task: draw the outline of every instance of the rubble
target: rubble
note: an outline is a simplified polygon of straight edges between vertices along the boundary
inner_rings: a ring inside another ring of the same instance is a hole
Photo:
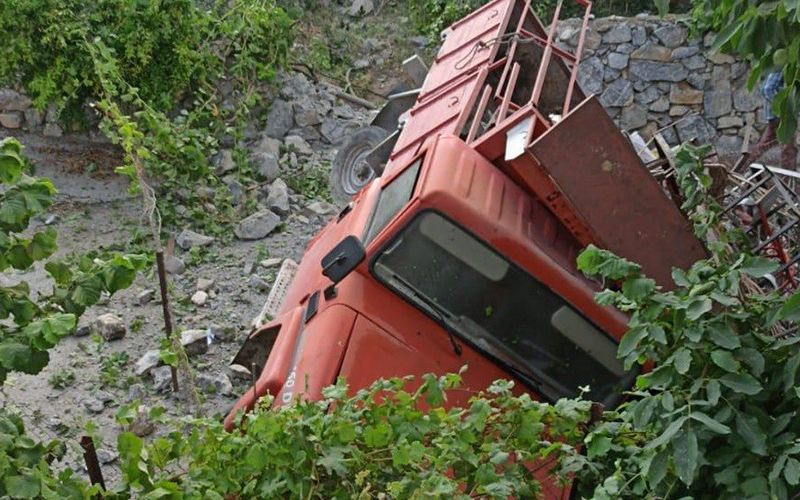
[[[102,336],[104,340],[109,341],[119,340],[125,337],[127,331],[127,327],[121,318],[111,313],[107,313],[97,317],[93,324],[93,331],[94,331]]]
[[[280,223],[280,217],[267,208],[251,215],[240,222],[234,231],[237,238],[244,240],[256,240],[264,238],[277,228]]]
[[[134,373],[138,376],[145,376],[154,368],[161,364],[160,354],[160,350],[149,350],[135,363]]]
[[[215,238],[208,236],[202,234],[185,228],[179,235],[176,240],[177,245],[184,250],[189,250],[194,247],[200,247],[207,246],[214,242]]]
[[[181,332],[180,338],[182,347],[188,356],[195,356],[206,353],[208,350],[208,335],[207,330],[193,329]]]

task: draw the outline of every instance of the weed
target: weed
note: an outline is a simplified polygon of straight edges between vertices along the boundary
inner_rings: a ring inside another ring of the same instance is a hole
[[[56,389],[63,389],[69,387],[73,385],[75,381],[75,373],[68,369],[61,369],[52,374],[49,378],[48,382],[50,386]]]

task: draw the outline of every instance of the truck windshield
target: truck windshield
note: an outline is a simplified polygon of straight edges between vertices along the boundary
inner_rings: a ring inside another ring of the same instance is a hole
[[[613,401],[630,380],[616,356],[616,343],[552,291],[479,240],[436,212],[425,212],[418,216],[377,256],[372,270],[380,281],[440,323],[508,368],[551,400],[577,395],[581,387],[590,386],[589,398],[598,401]]]

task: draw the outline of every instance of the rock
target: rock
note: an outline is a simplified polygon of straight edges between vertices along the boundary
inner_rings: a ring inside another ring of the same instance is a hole
[[[134,371],[137,376],[143,376],[149,373],[154,368],[161,364],[160,354],[160,350],[149,350],[136,362]]]
[[[185,273],[185,263],[179,258],[173,255],[166,255],[164,261],[164,266],[166,271],[170,274],[179,275]]]
[[[674,117],[675,116],[682,116],[686,114],[689,110],[690,109],[685,106],[681,105],[675,105],[677,106],[672,106],[669,111],[669,115]]]
[[[599,99],[600,103],[605,107],[622,107],[631,103],[633,99],[633,87],[632,83],[626,80],[621,79],[613,82],[604,90]]]
[[[59,137],[63,136],[63,131],[59,125],[52,123],[47,123],[43,130],[43,135],[47,137]]]
[[[176,243],[184,250],[188,250],[194,247],[199,247],[208,246],[216,239],[188,229],[184,229],[179,235],[176,240]]]
[[[203,291],[199,290],[192,295],[191,300],[192,303],[198,306],[202,306],[205,305],[208,299],[208,293]]]
[[[265,133],[269,136],[278,139],[282,139],[285,135],[294,125],[293,108],[289,103],[281,99],[275,99],[270,107],[266,121]]]
[[[756,110],[761,104],[761,99],[754,93],[749,92],[745,86],[741,86],[733,92],[733,105],[737,111],[741,111],[748,112]]]
[[[249,282],[250,286],[261,291],[270,291],[270,284],[260,277],[256,275],[251,275]]]
[[[107,391],[102,390],[98,390],[93,393],[93,397],[98,400],[104,403],[110,403],[114,401],[114,396]]]
[[[672,58],[671,51],[665,47],[648,43],[632,52],[630,55],[630,59],[650,60],[664,62],[669,62]]]
[[[170,366],[159,366],[150,370],[150,374],[153,380],[153,385],[155,390],[160,392],[166,389],[171,386],[171,370],[172,370]]]
[[[642,91],[634,94],[634,100],[641,104],[648,104],[656,100],[662,95],[659,89],[655,86],[650,86]]]
[[[327,202],[323,201],[316,201],[306,206],[306,209],[309,213],[320,216],[330,214],[336,212],[337,208],[333,205]]]
[[[208,374],[210,373],[198,373],[195,380],[199,388],[204,392],[211,394],[230,395],[233,389],[232,383],[226,374],[222,373]]]
[[[705,91],[703,102],[705,117],[714,118],[729,114],[732,110],[732,94],[729,88],[720,88],[725,86],[720,86],[712,90]]]
[[[143,306],[152,301],[155,294],[155,290],[151,289],[145,289],[138,294],[136,298],[136,302],[139,306]]]
[[[90,412],[95,414],[103,412],[105,408],[105,404],[101,401],[93,397],[89,397],[82,401],[83,406]]]
[[[23,118],[23,113],[16,111],[6,112],[0,113],[0,126],[10,129],[17,129],[22,126]]]
[[[247,261],[249,262],[245,262],[243,269],[243,275],[247,276],[251,275],[255,272],[256,268],[256,263],[252,261]]]
[[[600,94],[603,90],[603,81],[604,67],[602,61],[596,57],[590,57],[580,63],[580,70],[577,79],[579,84],[586,94]]]
[[[254,153],[250,160],[255,172],[257,173],[260,178],[264,179],[268,182],[271,182],[278,178],[280,174],[280,170],[278,157],[269,153]]]
[[[720,129],[735,127],[742,127],[744,124],[742,118],[735,116],[722,116],[717,121],[717,127]]]
[[[284,144],[287,149],[295,151],[298,155],[309,156],[313,154],[313,150],[306,140],[299,136],[295,135],[289,135],[284,140]]]
[[[276,157],[280,156],[281,141],[277,139],[264,135],[259,141],[254,148],[252,153],[267,153],[272,155]]]
[[[25,123],[28,129],[32,130],[40,127],[43,123],[43,116],[39,111],[34,108],[30,108],[24,111]]]
[[[269,209],[280,216],[284,216],[288,215],[290,211],[289,192],[288,187],[284,181],[280,179],[278,179],[270,185],[268,189],[267,198],[266,202]]]
[[[297,104],[294,104],[294,117],[297,127],[309,127],[321,123],[321,119],[319,114],[316,109],[310,108],[304,108]]]
[[[608,67],[615,69],[623,69],[627,66],[629,57],[629,56],[624,54],[613,52],[608,55]]]
[[[131,385],[128,389],[127,399],[129,401],[127,402],[140,401],[144,400],[147,395],[147,392],[145,386],[139,383]]]
[[[104,448],[101,448],[96,451],[98,460],[101,465],[105,465],[110,464],[118,460],[119,456],[117,452],[115,451]]]
[[[633,130],[645,126],[647,123],[647,110],[643,107],[637,104],[634,104],[628,107],[623,108],[620,120],[620,128],[624,130]]]
[[[655,112],[664,112],[668,111],[670,107],[670,103],[666,96],[663,96],[658,99],[650,104],[648,107],[649,110]]]
[[[363,15],[367,15],[373,12],[375,8],[373,0],[353,0],[351,5],[347,12],[351,17],[358,17]]]
[[[706,77],[699,73],[692,72],[688,75],[686,80],[690,85],[696,89],[700,90],[704,89],[706,81]]]
[[[706,62],[702,56],[696,55],[697,56],[692,56],[681,61],[686,68],[690,70],[698,70],[706,68]]]
[[[215,283],[215,279],[209,279],[200,277],[197,282],[196,287],[197,290],[207,291],[214,287]]]
[[[715,147],[718,153],[724,155],[733,155],[738,156],[740,153],[742,145],[742,138],[730,135],[721,135],[715,143]]]
[[[233,157],[233,153],[230,149],[226,149],[221,151],[216,160],[215,168],[217,175],[221,176],[235,169],[236,167]]]
[[[234,231],[236,237],[242,240],[256,240],[264,238],[276,228],[280,223],[280,217],[270,210],[264,209],[251,215],[240,222]]]
[[[722,64],[731,64],[735,62],[735,60],[732,56],[718,52],[712,52],[707,55],[707,59],[715,64],[721,65]]]
[[[674,104],[699,104],[703,102],[703,92],[692,88],[684,82],[682,82],[671,85],[669,97],[670,102]]]
[[[0,112],[17,111],[25,111],[32,106],[32,102],[30,98],[11,89],[0,89]]]
[[[603,35],[603,41],[610,44],[614,44],[630,42],[632,39],[632,35],[630,27],[626,24],[621,24],[614,27],[608,31]]]
[[[126,427],[126,431],[131,432],[139,437],[144,437],[150,435],[154,432],[156,427],[154,422],[151,421],[149,417],[149,408],[146,406],[140,406],[137,411],[137,414],[134,420]]]
[[[716,135],[714,129],[707,123],[703,117],[696,115],[687,117],[676,124],[676,128],[681,141],[684,142],[694,139],[700,144],[710,144]]]
[[[351,122],[343,122],[339,120],[331,118],[325,118],[320,127],[319,131],[322,136],[328,143],[336,145],[341,143],[352,130],[358,128],[358,124]]]
[[[227,188],[234,206],[238,206],[242,203],[244,194],[244,187],[237,179],[232,179],[227,182]]]
[[[693,56],[699,53],[699,47],[695,45],[693,46],[678,47],[672,50],[672,59],[676,60],[683,59]]]
[[[77,337],[84,337],[90,335],[92,332],[92,327],[89,325],[85,325],[77,327],[73,335]]]
[[[250,371],[246,368],[237,364],[233,364],[228,367],[232,377],[238,380],[245,381],[252,381],[252,375]]]
[[[657,37],[662,44],[670,48],[674,48],[683,44],[687,36],[687,31],[684,27],[677,25],[665,25],[655,30],[653,34]]]
[[[207,330],[196,329],[181,331],[181,344],[188,356],[195,356],[206,353],[208,350],[208,334]]]
[[[282,264],[283,260],[284,259],[278,258],[270,258],[268,259],[262,260],[259,264],[261,265],[260,266],[267,269],[280,266]]]
[[[684,80],[689,73],[684,66],[678,63],[663,63],[645,60],[631,60],[629,67],[629,73],[645,81],[665,81],[678,82]]]
[[[424,48],[428,46],[429,41],[427,37],[423,36],[413,36],[408,38],[408,41],[410,44],[419,48]]]
[[[118,340],[124,338],[127,332],[127,327],[121,318],[111,313],[107,313],[96,318],[93,324],[93,329],[103,337],[107,341]]]
[[[647,35],[644,26],[634,26],[631,30],[632,39],[632,43],[637,46],[640,46],[645,43]]]

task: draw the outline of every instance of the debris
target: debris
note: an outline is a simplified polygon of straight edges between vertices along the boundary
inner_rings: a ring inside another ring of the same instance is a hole
[[[134,371],[137,376],[143,376],[149,373],[154,368],[161,364],[160,354],[160,350],[149,350],[136,362]]]
[[[118,340],[124,338],[127,332],[127,327],[121,318],[111,313],[107,313],[97,317],[93,324],[93,329],[103,337],[107,341]]]
[[[181,331],[181,344],[188,356],[194,356],[206,353],[208,350],[208,346],[210,337],[210,333],[208,330],[196,329]]]
[[[207,291],[214,287],[215,283],[215,279],[199,278],[196,286],[197,290]]]
[[[210,374],[206,373],[199,373],[196,378],[196,382],[199,388],[204,392],[212,394],[228,395],[232,392],[233,388],[232,384],[228,376],[223,373]]]
[[[184,273],[186,268],[185,264],[183,260],[173,255],[167,255],[164,259],[164,266],[166,271],[170,274],[174,274],[179,275]]]
[[[139,306],[143,306],[153,300],[155,292],[155,290],[151,289],[145,289],[137,295],[136,302]]]
[[[188,250],[194,247],[200,247],[210,245],[215,239],[215,238],[198,233],[188,229],[184,229],[176,239],[176,243],[184,250]]]
[[[264,209],[251,215],[240,222],[234,231],[237,238],[244,240],[256,240],[265,238],[270,233],[275,230],[280,223],[280,217],[268,209]]]
[[[191,300],[192,303],[198,306],[202,306],[205,305],[208,299],[208,295],[205,291],[199,290],[192,295]]]

